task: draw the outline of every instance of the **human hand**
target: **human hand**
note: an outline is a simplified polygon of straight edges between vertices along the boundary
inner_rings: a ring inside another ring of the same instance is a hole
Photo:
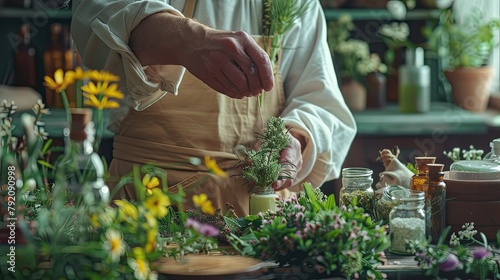
[[[280,152],[280,157],[279,162],[290,163],[284,166],[285,170],[291,171],[291,178],[286,178],[286,174],[282,171],[279,175],[279,179],[271,185],[275,191],[279,191],[290,187],[296,183],[295,181],[296,175],[300,170],[302,166],[303,160],[302,155],[301,142],[290,133],[290,145],[281,151]]]
[[[283,164],[284,164],[283,171],[279,173],[278,180],[271,185],[275,191],[279,191],[285,189],[294,185],[297,172],[299,172],[301,168],[303,163],[302,152],[303,141],[299,141],[300,136],[295,136],[289,132],[290,139],[290,143],[287,147],[280,151],[280,157],[278,161]],[[260,140],[254,145],[254,150],[259,150],[261,144]]]
[[[129,45],[138,58],[142,65],[183,65],[190,72],[199,79],[215,90],[230,97],[240,99],[245,97],[258,96],[263,91],[270,91],[274,84],[272,68],[268,55],[249,35],[242,31],[235,32],[212,29],[191,19],[181,17],[168,13],[158,13],[145,18],[131,33]]]
[[[195,76],[214,89],[230,97],[240,99],[245,97],[258,96],[264,91],[269,91],[273,86],[273,77],[271,65],[268,57],[264,50],[259,47],[249,35],[241,31],[233,32],[208,29],[203,35],[201,40],[197,40],[199,44],[195,45],[193,43],[192,49],[186,50],[182,64]]]

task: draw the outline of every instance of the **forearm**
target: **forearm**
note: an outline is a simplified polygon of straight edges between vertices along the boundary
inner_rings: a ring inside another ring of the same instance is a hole
[[[71,27],[71,33],[78,50],[82,57],[85,66],[98,69],[102,69],[108,66],[113,65],[118,66],[116,62],[110,60],[110,54],[119,51],[130,51],[128,45],[130,37],[130,31],[135,29],[143,19],[153,14],[164,11],[179,12],[174,9],[162,1],[109,0],[74,0]],[[115,69],[107,69],[111,71],[119,71]]]
[[[149,16],[142,20],[131,33],[129,45],[133,52],[144,66],[151,65],[182,65],[183,58],[185,57],[189,47],[195,45],[197,40],[206,37],[206,27],[191,19],[167,12],[161,12]]]

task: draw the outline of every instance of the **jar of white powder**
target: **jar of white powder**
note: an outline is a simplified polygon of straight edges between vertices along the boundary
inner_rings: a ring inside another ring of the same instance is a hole
[[[423,191],[411,190],[408,195],[402,198],[399,198],[399,204],[392,209],[389,215],[389,226],[391,246],[389,250],[392,253],[409,255],[411,252],[407,246],[408,241],[413,241],[424,240],[426,237],[426,220],[424,208],[425,202],[424,203],[425,195]]]

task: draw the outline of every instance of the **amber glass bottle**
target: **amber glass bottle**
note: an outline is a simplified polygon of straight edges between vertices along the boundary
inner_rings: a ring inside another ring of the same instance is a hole
[[[31,40],[30,29],[29,24],[21,24],[18,35],[19,43],[16,49],[15,56],[15,84],[18,86],[26,86],[36,88],[37,84],[36,59],[36,49]]]
[[[443,179],[444,175],[443,171],[444,165],[442,164],[428,164],[428,174],[427,178],[428,182],[424,186],[424,190],[426,198],[426,209],[428,221],[428,233],[432,238],[432,242],[436,243],[446,226],[446,184]]]
[[[60,68],[64,70],[63,53],[63,46],[61,38],[62,26],[60,23],[55,23],[50,26],[50,34],[51,38],[49,46],[45,50],[43,56],[45,74],[52,76],[56,70]],[[46,106],[51,107],[64,108],[62,101],[54,91],[46,88]]]
[[[415,162],[416,162],[415,166],[418,174],[413,175],[410,180],[410,189],[415,190],[423,191],[423,187],[426,182],[427,178],[427,164],[431,164],[435,163],[436,157],[415,157]]]

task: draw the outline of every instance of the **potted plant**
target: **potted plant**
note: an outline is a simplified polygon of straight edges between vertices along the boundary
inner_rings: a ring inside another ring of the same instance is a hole
[[[429,40],[429,45],[443,60],[444,73],[452,88],[451,92],[454,103],[467,110],[479,112],[485,110],[488,103],[490,92],[489,93],[493,70],[487,64],[488,57],[489,58],[493,48],[497,44],[494,34],[495,30],[500,29],[500,20],[496,19],[491,20],[487,20],[478,12],[472,13],[467,19],[464,24],[457,24],[455,20],[451,9],[446,9],[441,16],[439,25],[433,31]]]

